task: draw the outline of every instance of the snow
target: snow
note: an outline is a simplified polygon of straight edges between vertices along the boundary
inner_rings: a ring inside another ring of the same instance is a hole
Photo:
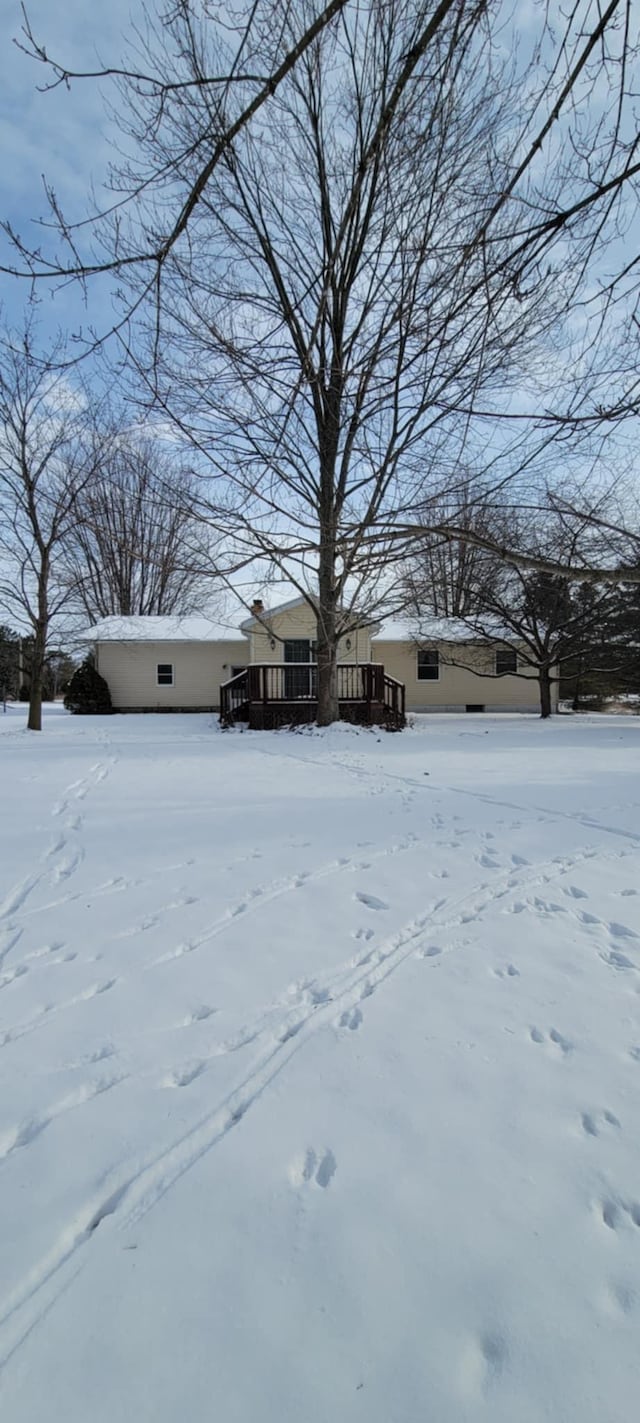
[[[509,640],[513,635],[495,619],[483,619],[483,632],[475,631],[461,619],[426,617],[416,615],[412,617],[385,619],[380,630],[371,641],[421,643],[452,642],[465,643],[482,641],[491,638]]]
[[[198,616],[118,616],[106,617],[93,625],[81,635],[81,640],[88,642],[133,641],[191,642],[242,641],[243,635],[239,628]]]
[[[209,716],[74,718],[48,708],[41,737],[24,731],[25,708],[1,716],[0,1101],[0,1412],[13,1423],[63,1419],[68,1423],[201,1423],[360,1423],[630,1423],[640,1392],[640,720],[633,717],[423,717],[402,736],[337,727],[325,733],[221,733]]]

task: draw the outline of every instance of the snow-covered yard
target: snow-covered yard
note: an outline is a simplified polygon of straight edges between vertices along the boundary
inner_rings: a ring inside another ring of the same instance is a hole
[[[221,734],[209,716],[73,719],[50,709],[41,738],[25,732],[23,707],[0,718],[2,825],[0,933],[0,1408],[6,1423],[209,1423],[540,1423],[631,1423],[640,1393],[640,719],[422,718],[403,736],[364,732]]]

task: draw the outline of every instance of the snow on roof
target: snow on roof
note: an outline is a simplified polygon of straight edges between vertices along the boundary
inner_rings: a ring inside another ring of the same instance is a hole
[[[98,642],[144,642],[148,641],[171,642],[229,642],[244,643],[243,635],[238,628],[200,616],[150,616],[110,616],[96,623],[82,635],[83,641]]]
[[[474,632],[463,620],[451,618],[420,617],[416,616],[384,620],[380,631],[374,635],[372,641],[387,642],[412,642],[416,643],[437,642],[453,642],[464,643],[484,641],[491,637],[502,638],[509,635],[496,624],[494,628],[485,619],[483,632]]]
[[[263,612],[258,619],[253,615],[236,626],[199,616],[110,616],[98,622],[81,635],[84,642],[244,642],[244,636],[262,622],[287,609],[304,604],[304,599],[298,598]],[[430,642],[451,642],[464,643],[485,641],[491,638],[509,640],[509,633],[496,623],[494,628],[489,620],[485,620],[483,633],[474,632],[459,618],[406,617],[386,619],[383,623],[362,620],[362,626],[370,626],[372,642],[397,642],[423,644]]]

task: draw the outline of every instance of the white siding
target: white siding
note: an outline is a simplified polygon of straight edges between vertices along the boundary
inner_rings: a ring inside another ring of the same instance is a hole
[[[274,614],[272,622],[276,645],[272,649],[270,633],[260,627],[232,642],[102,642],[96,648],[98,670],[106,678],[115,709],[219,709],[219,685],[231,677],[233,667],[256,662],[278,663],[284,660],[283,638],[315,638],[316,628],[312,610],[305,604]],[[440,658],[438,680],[418,680],[417,645],[413,642],[385,641],[383,637],[371,640],[368,628],[357,630],[341,641],[339,652],[341,660],[360,662],[372,660],[383,664],[387,673],[405,684],[407,711],[461,711],[468,705],[481,705],[488,711],[539,711],[538,683],[533,669],[523,669],[524,675],[496,677],[485,674],[495,668],[495,648],[435,642]],[[173,686],[157,686],[157,664],[172,663],[174,673]],[[557,687],[553,688],[553,705],[557,707]]]
[[[121,643],[107,642],[98,644],[96,648],[98,670],[107,682],[115,709],[135,709],[162,710],[170,708],[201,709],[217,709],[219,705],[219,689],[222,682],[230,679],[232,666],[244,666],[248,664],[249,648],[248,640],[241,636],[237,642],[199,643],[176,642],[170,643]],[[157,667],[158,663],[170,663],[173,667],[174,677],[172,686],[157,686]]]
[[[481,648],[457,644],[431,643],[431,648],[438,650],[440,659],[438,680],[418,680],[417,654],[418,648],[414,643],[385,642],[382,638],[372,642],[372,659],[383,663],[387,674],[404,683],[406,690],[406,707],[408,711],[464,711],[467,705],[481,705],[488,711],[539,711],[538,682],[533,669],[523,668],[522,675],[491,676],[485,674],[495,668],[495,648]],[[557,693],[554,687],[554,707],[557,703]],[[453,665],[454,660],[465,665]]]
[[[257,623],[250,632],[251,662],[281,663],[284,659],[283,639],[315,639],[317,634],[316,620],[311,607],[306,603],[273,614],[269,619],[269,627],[273,629],[273,638],[268,630]],[[359,628],[340,640],[338,651],[339,661],[368,662],[371,658],[370,636],[368,628]],[[271,646],[272,640],[276,646]]]

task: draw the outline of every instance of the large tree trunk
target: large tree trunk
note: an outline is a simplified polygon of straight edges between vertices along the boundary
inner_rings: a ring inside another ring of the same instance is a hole
[[[336,587],[336,551],[337,529],[336,494],[336,464],[338,447],[341,388],[341,369],[339,359],[334,355],[330,387],[326,395],[326,423],[319,429],[320,483],[318,509],[319,549],[318,579],[317,656],[317,685],[318,699],[317,722],[319,726],[327,726],[339,719],[337,675],[337,643],[338,595]]]
[[[28,729],[35,731],[42,731],[42,704],[45,663],[45,635],[39,627],[34,638],[30,677],[29,713],[27,725]]]
[[[30,684],[29,712],[27,726],[29,730],[42,731],[42,700],[49,615],[48,610],[48,592],[49,562],[47,554],[43,551],[41,555],[41,563],[38,582],[38,617],[35,626]]]
[[[551,715],[552,709],[551,693],[552,687],[551,679],[548,667],[540,667],[538,675],[540,696],[541,718],[546,719]]]
[[[328,726],[339,718],[337,679],[337,614],[333,549],[321,552],[319,572],[317,634],[317,687],[318,699],[317,722],[319,726]]]

